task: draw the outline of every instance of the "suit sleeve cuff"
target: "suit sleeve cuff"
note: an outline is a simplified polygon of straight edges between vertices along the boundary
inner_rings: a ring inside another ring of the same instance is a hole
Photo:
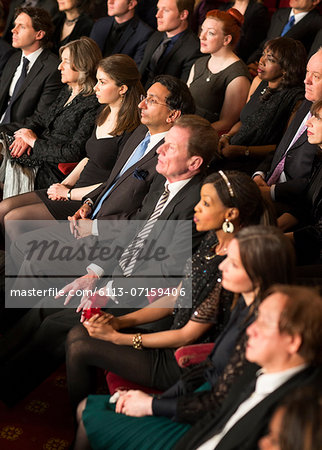
[[[153,415],[158,416],[170,417],[169,418],[175,417],[176,413],[177,405],[177,399],[175,398],[162,398],[154,397],[152,403],[152,409]]]

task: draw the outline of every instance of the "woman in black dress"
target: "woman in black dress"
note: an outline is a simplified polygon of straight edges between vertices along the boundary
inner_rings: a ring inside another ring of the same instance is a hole
[[[227,133],[221,136],[219,146],[223,156],[226,160],[224,167],[228,169],[245,170],[252,174],[259,161],[265,157],[268,152],[275,150],[285,131],[292,113],[297,109],[304,97],[304,88],[303,83],[306,67],[306,54],[304,46],[298,41],[284,37],[278,37],[267,42],[260,60],[258,68],[258,76],[253,80],[249,93],[247,102],[240,114],[240,118]]]
[[[140,81],[140,75],[134,61],[127,55],[116,55],[102,59],[98,64],[97,75],[97,83],[94,89],[99,103],[104,104],[96,121],[96,126],[86,144],[86,155],[66,178],[60,183],[53,183],[48,190],[44,189],[7,199],[0,204],[0,220],[33,220],[52,220],[66,219],[68,215],[73,214],[80,206],[82,197],[94,189],[100,184],[107,179],[118,155],[120,149],[124,144],[132,131],[141,123],[137,106],[144,91]],[[18,231],[11,225],[7,230],[10,236]]]
[[[95,97],[94,92],[96,66],[101,57],[101,53],[96,43],[91,39],[86,37],[72,42],[61,48],[60,54],[61,60],[59,67],[62,81],[65,85],[55,101],[45,114],[35,113],[26,123],[25,127],[18,130],[13,134],[15,139],[10,148],[9,161],[7,161],[6,170],[9,164],[15,164],[22,174],[25,168],[33,167],[37,168],[37,172],[34,185],[36,189],[47,188],[51,183],[63,180],[63,174],[58,167],[58,163],[78,162],[85,154],[85,144],[93,129],[97,110],[99,105]],[[14,194],[31,191],[30,186],[28,190],[15,189],[14,180],[9,178],[6,171],[4,183],[4,196],[10,197]]]
[[[58,6],[60,12],[54,21],[55,29],[52,41],[53,43],[53,52],[58,53],[60,48],[73,40],[78,39],[83,36],[89,36],[94,22],[93,21],[86,12],[89,6],[89,0],[57,0]]]

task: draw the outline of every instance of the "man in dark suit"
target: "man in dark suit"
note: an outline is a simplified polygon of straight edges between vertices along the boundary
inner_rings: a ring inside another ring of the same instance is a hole
[[[148,91],[148,95],[139,105],[142,123],[128,140],[117,161],[108,180],[90,194],[80,209],[70,218],[75,238],[71,234],[68,227],[55,225],[47,228],[43,231],[37,230],[36,235],[46,240],[51,239],[59,241],[63,248],[67,243],[76,250],[85,244],[90,248],[99,240],[100,246],[105,239],[111,241],[119,232],[119,228],[113,231],[109,223],[114,220],[129,219],[141,207],[143,199],[150,189],[151,183],[155,180],[155,188],[164,183],[164,178],[155,170],[158,158],[157,149],[161,145],[166,134],[180,114],[184,114],[194,112],[194,103],[188,88],[182,81],[169,76],[165,75],[157,77],[155,82]],[[43,273],[45,266],[45,257],[40,265],[36,255],[26,260],[25,246],[36,233],[32,232],[24,234],[12,244],[12,258],[19,269],[22,262],[21,273]],[[76,266],[70,261],[61,261],[56,269],[58,275],[68,274],[76,276],[83,274],[89,262],[85,259],[77,262]],[[52,261],[48,261],[48,269],[51,274],[54,269]],[[62,271],[64,264],[66,268]]]
[[[275,37],[284,36],[299,40],[303,43],[308,53],[317,33],[322,27],[322,18],[316,7],[320,2],[320,0],[290,0],[290,8],[280,8],[273,14],[268,32],[265,40],[261,45],[248,59],[247,63],[251,65],[251,70],[254,71],[254,75],[258,75],[256,71],[258,62],[262,52],[265,42]],[[253,65],[250,63],[256,63]]]
[[[200,45],[199,40],[189,28],[189,17],[192,13],[194,4],[193,0],[186,0],[182,1],[172,0],[159,0],[157,5],[158,9],[156,16],[157,17],[158,31],[154,32],[147,43],[142,62],[139,68],[142,75],[142,83],[146,89],[150,86],[154,77],[159,74],[169,74],[179,78],[186,82],[193,64],[196,59],[201,56],[199,49]]]
[[[183,395],[188,401],[195,397],[196,403],[191,407],[198,411],[204,411],[202,418],[194,421],[192,426],[187,430],[177,444],[172,441],[172,448],[183,450],[193,449],[208,450],[255,450],[260,437],[266,434],[268,422],[275,407],[284,396],[295,388],[317,381],[321,375],[322,356],[321,351],[322,327],[322,299],[314,290],[297,286],[278,285],[272,288],[265,299],[259,307],[258,317],[247,329],[248,340],[246,350],[246,357],[249,362],[242,376],[237,379],[220,408],[206,408],[200,398],[212,395],[206,389]],[[120,411],[124,408],[127,416],[166,415],[166,408],[156,408],[162,400],[167,401],[166,394],[163,399],[136,391],[130,391],[120,397],[115,410]],[[169,433],[181,435],[182,428],[170,425],[165,420],[164,426]],[[172,411],[175,419],[176,411]],[[150,438],[146,432],[146,439]]]
[[[100,48],[104,57],[112,54],[121,53],[126,54],[133,58],[135,62],[139,65],[142,59],[145,47],[148,39],[153,31],[151,27],[138,18],[135,14],[135,8],[137,4],[137,0],[108,0],[107,4],[108,8],[108,17],[100,18],[94,25],[91,32],[90,37],[96,41]]]
[[[150,258],[137,259],[130,274],[121,273],[124,269],[118,266],[112,277],[116,284],[111,290],[118,293],[123,279],[124,296],[118,295],[117,300],[121,306],[137,307],[136,298],[140,293],[138,284],[134,285],[135,277],[140,277],[141,288],[148,287],[149,276],[153,275],[154,287],[158,287],[155,282],[165,281],[167,288],[173,279],[166,279],[174,274],[177,278],[189,253],[190,242],[186,239],[187,233],[181,235],[182,229],[190,229],[190,241],[194,207],[199,199],[201,173],[216,153],[218,137],[208,121],[197,116],[187,115],[180,118],[166,136],[164,144],[158,148],[157,171],[164,176],[165,185],[149,192],[143,204],[142,209],[134,218],[139,220],[140,230],[146,229],[145,225],[151,222],[152,217],[158,210],[159,214],[145,241],[145,246],[156,245],[161,241],[168,252],[168,258],[161,261],[154,261]],[[64,354],[64,342],[67,333],[72,326],[79,322],[79,316],[74,310],[63,307],[78,289],[84,289],[84,301],[86,289],[96,289],[92,281],[98,282],[98,277],[94,274],[98,266],[89,269],[89,275],[78,279],[61,291],[59,296],[69,295],[64,302],[60,299],[45,299],[35,308],[29,311],[26,315],[0,342],[0,361],[7,360],[2,369],[3,376],[9,373],[13,374],[10,385],[6,384],[8,395],[5,400],[9,402],[15,401],[43,379],[61,360]],[[17,389],[11,390],[15,383],[15,367],[24,367],[28,366],[28,374]],[[130,236],[127,228],[123,234],[123,239],[117,239],[124,246],[134,241],[132,232]],[[166,239],[159,233],[158,224],[168,221],[171,229],[166,228]],[[105,261],[103,268],[109,276],[108,267],[118,263],[114,259]],[[74,307],[79,304],[79,299],[75,298],[71,300]],[[168,189],[168,196],[161,206],[160,200],[164,201],[164,194]],[[129,286],[136,291],[131,296],[130,291],[126,294]],[[195,244],[200,238],[195,231],[194,236]],[[79,309],[84,306],[89,306],[89,302],[80,305]],[[105,280],[101,289],[105,289]],[[173,225],[178,223],[178,229]],[[182,228],[182,221],[186,222]]]
[[[310,115],[310,109],[312,102],[322,99],[322,50],[319,50],[316,54],[311,57],[307,66],[307,72],[305,80],[305,95],[306,99],[299,109],[275,151],[265,159],[253,176],[254,180],[260,188],[263,196],[273,203],[277,210],[278,216],[287,211],[289,205],[296,201],[296,197],[304,191],[307,186],[309,177],[310,177],[316,152],[316,146],[307,142],[306,123]]]
[[[2,38],[11,44],[12,37],[11,32],[13,25],[15,14],[15,10],[20,7],[31,6],[43,9],[47,11],[52,19],[54,19],[58,13],[58,8],[56,0],[13,0],[9,2],[9,9],[5,27],[3,33]]]
[[[15,26],[12,31],[12,41],[13,47],[21,50],[13,55],[8,61],[3,71],[0,83],[0,131],[12,132],[24,126],[28,118],[35,113],[43,114],[56,98],[62,86],[58,69],[59,59],[46,48],[50,41],[53,29],[50,17],[46,11],[36,8],[28,7],[18,9],[15,18]]]
[[[216,449],[221,450],[236,449],[251,450],[257,448],[258,439],[266,434],[269,421],[274,409],[286,394],[296,388],[319,380],[321,376],[322,298],[310,289],[299,287],[276,286],[259,308],[259,315],[256,321],[247,329],[248,339],[246,354],[248,361],[259,365],[262,369],[255,376],[250,375],[251,369],[244,374],[232,388],[221,408],[217,411],[209,412],[186,433],[175,449]]]

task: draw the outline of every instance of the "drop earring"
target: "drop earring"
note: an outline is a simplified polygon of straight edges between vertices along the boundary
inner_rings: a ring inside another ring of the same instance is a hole
[[[226,218],[223,224],[222,223],[222,228],[225,233],[229,233],[230,234],[234,232],[234,226],[232,222],[231,222]]]

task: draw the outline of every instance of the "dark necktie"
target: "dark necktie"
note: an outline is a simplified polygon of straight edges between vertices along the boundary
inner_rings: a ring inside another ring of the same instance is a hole
[[[295,22],[295,17],[296,16],[292,15],[289,20],[284,27],[282,31],[281,36],[284,36],[293,26]]]
[[[11,110],[13,102],[17,96],[22,85],[26,78],[28,69],[29,61],[27,58],[23,57],[23,65],[22,69],[21,74],[17,81],[7,107],[3,118],[1,123],[3,124],[10,123],[11,121]]]
[[[159,61],[163,55],[167,48],[167,47],[171,41],[171,40],[172,39],[168,38],[164,40],[163,40],[153,53],[151,57],[151,63],[150,65],[153,72],[157,66]]]
[[[154,210],[145,224],[142,229],[132,241],[128,247],[126,248],[121,257],[119,263],[123,271],[124,276],[129,277],[132,273],[137,260],[139,255],[140,250],[143,248],[144,244],[152,229],[162,212],[165,204],[167,202],[170,193],[167,186],[164,191],[156,205]]]

